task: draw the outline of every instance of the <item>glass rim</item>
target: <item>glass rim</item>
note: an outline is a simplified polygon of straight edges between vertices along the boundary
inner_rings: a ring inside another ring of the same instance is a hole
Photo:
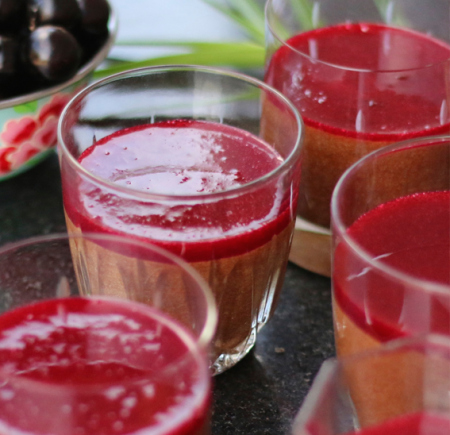
[[[267,0],[265,7],[265,21],[269,32],[282,46],[286,47],[293,52],[314,63],[321,64],[339,70],[358,73],[375,74],[403,73],[416,71],[420,71],[433,68],[438,66],[447,64],[450,65],[450,54],[447,59],[434,63],[412,68],[390,69],[373,69],[350,67],[317,59],[297,49],[288,43],[274,28],[272,20],[270,18],[271,12],[275,13],[272,7],[272,3],[279,0]],[[390,27],[397,29],[407,30],[412,33],[416,33],[422,36],[425,34],[410,28],[391,25]],[[298,34],[308,32],[322,27],[317,27],[317,28],[299,31]],[[432,38],[443,45],[447,46],[449,45],[437,38]],[[358,22],[352,22],[349,24],[358,24]],[[292,33],[291,37],[295,35]],[[342,24],[347,24],[343,22]]]
[[[333,191],[331,199],[331,228],[333,237],[337,237],[349,247],[353,254],[374,269],[388,276],[397,281],[405,283],[424,292],[444,295],[449,296],[450,285],[442,284],[429,280],[415,277],[386,264],[375,258],[349,235],[348,236],[347,227],[343,221],[340,211],[340,198],[344,193],[347,182],[356,173],[368,162],[381,156],[396,152],[406,151],[415,148],[443,144],[447,143],[450,150],[450,135],[443,135],[439,136],[430,136],[403,141],[386,146],[372,152],[363,157],[348,168],[339,179]]]
[[[336,357],[331,357],[325,360],[320,367],[315,377],[308,393],[301,407],[294,418],[293,425],[294,432],[299,429],[303,429],[314,411],[317,407],[323,391],[326,386],[333,382],[333,378],[339,370],[349,364],[360,361],[369,360],[377,357],[381,357],[395,353],[403,349],[412,351],[417,350],[428,356],[427,350],[431,350],[430,354],[438,354],[443,352],[450,353],[450,337],[433,333],[405,337],[389,341],[384,343],[379,347],[368,349],[361,352],[340,358]],[[304,435],[311,433],[308,430]]]
[[[181,258],[162,248],[149,242],[144,242],[121,235],[86,232],[81,234],[57,233],[35,236],[8,243],[0,247],[0,256],[4,255],[11,251],[33,245],[42,245],[49,242],[68,241],[72,239],[88,239],[104,241],[116,240],[137,246],[141,249],[154,252],[182,269],[196,281],[206,302],[205,306],[207,311],[206,320],[201,332],[197,335],[191,334],[194,338],[195,343],[203,350],[207,349],[214,336],[218,318],[217,310],[214,295],[203,277],[188,263]],[[131,301],[134,303],[145,306],[142,302]],[[121,301],[130,301],[127,299],[117,298]]]
[[[42,245],[49,242],[68,241],[72,239],[87,239],[103,241],[112,241],[116,240],[122,242],[126,241],[127,244],[131,244],[148,251],[152,251],[158,255],[169,260],[170,263],[174,264],[182,269],[195,280],[205,300],[206,314],[206,319],[201,331],[198,335],[190,333],[194,339],[195,345],[199,347],[202,351],[206,351],[212,341],[215,334],[218,320],[218,315],[214,295],[203,277],[189,264],[181,258],[162,248],[151,243],[143,242],[135,239],[120,235],[86,232],[81,234],[55,233],[51,234],[35,236],[4,244],[0,249],[0,256],[12,251],[34,245]],[[119,298],[96,296],[96,298],[107,298],[140,305],[146,307],[145,303],[134,301],[130,301],[124,298]],[[34,303],[38,303],[41,301],[35,301]]]
[[[98,184],[118,192],[149,200],[174,200],[193,201],[232,197],[250,191],[258,186],[276,178],[288,168],[294,165],[296,160],[300,154],[304,132],[303,120],[295,106],[280,92],[258,79],[242,73],[224,69],[195,65],[175,64],[177,65],[162,65],[138,68],[129,70],[111,75],[93,83],[76,94],[68,103],[63,110],[59,119],[57,130],[58,148],[62,154],[76,170],[80,174]],[[202,72],[211,76],[221,76],[244,82],[267,93],[276,97],[294,116],[298,129],[293,147],[286,159],[274,169],[260,177],[242,185],[211,193],[201,193],[177,195],[152,192],[145,192],[140,190],[119,185],[106,179],[93,174],[82,166],[69,150],[63,138],[63,124],[67,114],[76,103],[82,100],[92,91],[116,81],[137,77],[164,73],[166,72]]]

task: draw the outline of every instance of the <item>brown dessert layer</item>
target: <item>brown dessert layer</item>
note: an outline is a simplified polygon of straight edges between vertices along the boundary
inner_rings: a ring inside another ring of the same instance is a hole
[[[424,394],[424,355],[412,350],[407,352],[395,352],[388,355],[368,357],[361,359],[348,360],[343,374],[349,386],[349,391],[360,423],[364,426],[368,426],[378,424],[390,418],[407,413],[421,410],[423,406]],[[361,329],[350,319],[333,299],[333,310],[336,348],[338,357],[348,357],[370,349],[380,348],[382,343],[376,340]]]
[[[388,144],[390,142],[364,140],[331,133],[305,124],[305,133],[303,147],[302,175],[298,207],[298,214],[306,220],[326,228],[330,227],[330,203],[332,193],[337,182],[346,169],[365,155]]]
[[[337,182],[346,169],[366,154],[387,144],[387,142],[362,140],[334,134],[306,125],[302,153],[302,169],[298,207],[297,211],[299,216],[307,221],[323,227],[324,231],[328,230],[330,225],[330,205],[332,193]],[[331,273],[331,237],[325,234],[317,233],[296,227],[293,245],[289,259],[299,266],[316,273],[329,277]]]
[[[360,328],[347,315],[341,308],[334,298],[333,299],[332,306],[336,352],[339,358],[350,356],[371,349],[378,348],[382,343],[375,339]]]
[[[293,222],[267,243],[258,248],[240,255],[209,261],[194,262],[190,263],[203,277],[209,284],[214,294],[219,314],[218,328],[212,346],[213,361],[221,354],[230,354],[239,353],[238,349],[248,340],[252,333],[268,321],[274,310],[282,285],[290,246],[293,227]],[[174,265],[123,255],[84,239],[72,243],[71,247],[77,274],[83,291],[91,295],[107,295],[126,298],[162,307],[178,320],[189,324],[189,299],[180,273]],[[164,286],[164,305],[154,299],[151,288]],[[80,234],[81,232],[66,215],[66,221],[69,234]]]
[[[392,143],[392,141],[372,141],[338,135],[306,125],[302,159],[302,177],[301,181],[298,208],[298,213],[303,219],[326,228],[330,227],[330,201],[335,186],[342,174],[353,164],[369,153]],[[406,160],[404,156],[394,158],[391,154],[389,161],[377,166],[376,174],[368,174],[368,178],[376,175],[376,193],[381,196],[377,203],[381,203],[400,195],[405,195],[405,184],[410,184],[412,189],[434,190],[435,186],[442,188],[442,179],[448,179],[448,173],[442,173],[443,163],[449,158],[447,149],[435,147],[431,150],[426,146],[419,151],[410,154]],[[361,182],[362,189],[366,188],[367,182],[362,175]],[[361,196],[360,201],[366,203],[365,198]],[[407,178],[402,178],[403,173]]]

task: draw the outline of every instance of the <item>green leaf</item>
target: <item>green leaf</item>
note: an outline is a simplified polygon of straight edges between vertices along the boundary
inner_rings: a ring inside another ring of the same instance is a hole
[[[243,29],[251,38],[255,42],[264,46],[265,37],[264,12],[254,0],[229,0],[233,3],[233,7],[228,4],[224,5],[223,3],[216,0],[202,0],[207,4],[226,15]]]
[[[261,42],[264,43],[265,37],[264,33],[265,25],[265,18],[264,9],[254,0],[227,0],[232,4],[235,11],[247,21],[247,23],[255,29],[255,31],[259,32],[261,36]]]
[[[26,103],[16,106],[13,108],[15,112],[20,114],[33,113],[37,111],[38,107],[38,102],[36,101],[32,101],[27,103]]]
[[[220,0],[202,0],[206,3],[227,16],[242,28],[258,44],[264,45],[265,41],[265,17],[263,3],[253,0],[228,0],[226,4]],[[324,24],[318,17],[319,10],[314,6],[316,3],[309,0],[290,0],[294,17],[303,31],[323,26]],[[274,16],[273,29],[281,39],[286,39],[292,34],[286,29],[281,21],[276,21]]]
[[[250,42],[208,42],[186,41],[177,41],[151,40],[153,41],[145,40],[126,40],[117,42],[116,46],[152,47],[177,47],[194,50],[204,50],[208,49],[215,50],[232,50],[247,49],[251,50],[260,45]]]
[[[406,26],[408,25],[407,21],[402,13],[398,13],[395,9],[398,5],[391,2],[391,0],[373,0],[375,5],[376,6],[383,21],[391,25]],[[390,9],[392,6],[394,9]],[[401,1],[399,6],[401,6]]]
[[[190,64],[210,66],[230,66],[238,68],[259,68],[264,65],[265,53],[264,47],[251,43],[189,43],[195,48],[192,52],[154,57],[140,61],[124,62],[102,69],[97,70],[94,74],[94,78],[98,78],[135,68],[166,64]]]
[[[374,3],[378,10],[381,16],[382,17],[384,18],[385,17],[385,13],[391,0],[374,0]]]
[[[321,23],[319,23],[314,15],[314,10],[313,6],[309,0],[291,0],[293,10],[297,21],[301,24],[302,30],[310,30],[319,27]]]

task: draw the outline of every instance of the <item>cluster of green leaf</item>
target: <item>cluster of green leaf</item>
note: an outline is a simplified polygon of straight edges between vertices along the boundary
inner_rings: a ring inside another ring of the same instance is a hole
[[[97,78],[133,68],[163,64],[192,64],[214,66],[232,66],[238,68],[258,68],[263,66],[265,53],[264,42],[264,3],[257,0],[201,0],[228,17],[242,29],[248,37],[248,41],[226,42],[197,42],[175,41],[117,41],[118,46],[182,48],[182,53],[159,56],[137,61],[123,61],[119,59],[111,59],[108,67],[97,70],[94,74]],[[302,0],[307,2],[310,0]]]
[[[265,38],[265,27],[264,4],[255,0],[228,0],[225,2],[218,0],[204,0],[202,1],[227,16],[233,21],[246,31],[247,35],[251,38],[252,41],[259,45],[264,46]]]

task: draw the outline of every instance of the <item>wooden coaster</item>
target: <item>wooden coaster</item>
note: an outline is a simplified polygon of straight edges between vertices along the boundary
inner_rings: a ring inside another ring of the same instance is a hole
[[[289,260],[295,264],[305,269],[318,274],[329,277],[331,276],[331,232],[327,229],[313,225],[297,217]]]

